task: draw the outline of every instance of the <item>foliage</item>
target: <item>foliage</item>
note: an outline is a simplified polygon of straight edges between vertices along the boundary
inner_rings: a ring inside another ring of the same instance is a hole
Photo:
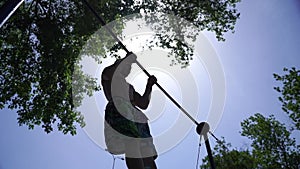
[[[295,124],[295,126],[299,131],[300,129],[300,70],[297,70],[294,66],[290,69],[284,68],[283,71],[287,73],[283,75],[273,74],[273,75],[275,79],[283,84],[283,86],[281,87],[275,87],[273,88],[282,95],[278,98],[282,104],[282,110],[288,114]]]
[[[24,2],[14,14],[0,30],[0,72],[0,108],[8,108],[17,110],[19,125],[26,125],[31,129],[40,124],[47,134],[52,131],[55,125],[65,134],[76,134],[76,125],[85,126],[81,113],[76,110],[85,94],[91,95],[94,90],[100,90],[94,79],[84,74],[77,65],[83,47],[89,38],[97,38],[91,36],[101,27],[96,19],[86,6],[79,0],[33,0]],[[227,0],[217,1],[213,0],[197,1],[159,1],[149,0],[141,1],[127,0],[123,1],[119,0],[89,0],[89,2],[107,22],[118,20],[124,16],[142,11],[151,18],[151,14],[158,12],[169,13],[189,21],[201,30],[215,31],[217,39],[224,40],[223,33],[233,29],[239,14],[236,9],[236,4],[240,0]],[[181,64],[187,64],[189,60],[187,56],[192,52],[186,45],[184,39],[173,39],[183,34],[178,31],[175,37],[171,35],[161,40],[161,47],[170,48],[177,55],[176,60]],[[103,35],[98,41],[97,45],[85,53],[95,56],[96,61],[102,62],[100,56],[106,57],[107,50],[117,50],[121,47],[117,45],[112,49],[105,48],[106,44],[115,42],[107,39],[109,35]],[[121,19],[114,31],[120,33],[123,27]],[[160,32],[162,38],[164,32]]]
[[[175,1],[165,0],[147,0],[142,2],[142,6],[146,15],[145,19],[150,26],[156,31],[156,36],[157,42],[154,44],[149,44],[150,47],[157,46],[164,48],[171,49],[170,56],[175,57],[172,64],[179,64],[183,67],[188,66],[193,54],[193,43],[187,43],[190,42],[194,42],[196,37],[200,31],[207,30],[215,33],[217,39],[221,41],[225,41],[224,34],[229,31],[234,32],[234,26],[240,15],[237,11],[236,4],[241,0],[222,0],[218,1],[210,0],[201,1],[195,0],[189,1],[173,0]]]
[[[300,163],[298,159],[300,158],[300,149],[299,145],[296,145],[295,139],[290,137],[291,133],[286,128],[283,124],[276,120],[273,115],[265,118],[262,114],[256,113],[256,114],[243,121],[241,124],[242,130],[240,135],[248,137],[252,141],[250,150],[243,150],[229,149],[232,145],[225,143],[224,139],[218,142],[218,143],[214,148],[214,154],[213,154],[216,165],[216,168],[222,168],[226,169],[231,168],[246,168],[267,169],[271,168],[278,169],[297,169],[300,167]],[[209,162],[207,156],[203,161],[201,168],[205,169],[210,167]]]
[[[255,115],[245,120],[241,123],[242,129],[242,133],[241,131],[242,136],[245,136],[252,140],[252,144],[251,145],[253,149],[252,151],[253,155],[257,161],[257,168],[296,168],[300,165],[300,161],[294,161],[290,160],[292,156],[296,156],[300,157],[299,151],[299,147],[296,146],[295,140],[290,137],[291,133],[286,128],[283,124],[276,120],[273,115],[265,117],[257,112]]]
[[[83,116],[76,110],[76,106],[80,105],[82,94],[72,87],[73,84],[81,84],[81,88],[76,89],[83,92],[98,89],[95,85],[95,80],[85,75],[81,72],[75,70],[75,64],[78,60],[79,53],[88,36],[95,30],[100,27],[92,21],[88,11],[77,3],[69,1],[30,1],[21,6],[19,10],[13,16],[1,29],[1,48],[0,53],[1,59],[0,70],[1,68],[0,85],[1,94],[0,97],[0,107],[4,108],[6,104],[10,109],[16,109],[18,114],[18,123],[21,125],[26,124],[31,130],[36,125],[41,125],[47,133],[53,131],[53,124],[57,123],[58,129],[64,133],[76,134],[76,124],[84,125]],[[74,74],[78,77],[84,78],[85,80],[73,78]],[[78,93],[78,95],[73,95],[73,93]]]
[[[244,150],[230,149],[232,150],[228,149],[232,147],[230,143],[226,143],[224,138],[221,139],[223,140],[219,140],[214,148],[213,155],[216,168],[221,169],[237,168],[248,169],[253,169],[254,167],[255,162],[254,164],[255,159],[254,158],[251,154],[249,150]],[[208,157],[203,158],[203,164],[199,167],[202,169],[211,169]]]
[[[300,168],[300,145],[296,145],[295,138],[291,138],[291,131],[290,131],[272,115],[266,117],[259,113],[257,113],[242,122],[241,123],[242,130],[240,135],[248,137],[252,142],[250,151],[245,151],[229,150],[230,144],[225,144],[224,140],[220,141],[215,147],[215,152],[214,153],[216,164],[219,165],[218,168],[250,168],[266,169],[270,168],[279,169],[296,169]],[[295,126],[299,131],[300,97],[299,99],[300,91],[300,77],[299,75],[300,71],[293,67],[292,69],[283,68],[284,72],[289,72],[286,74],[281,76],[277,74],[273,74],[275,79],[283,83],[282,87],[275,87],[274,89],[283,95],[278,98],[283,103],[282,107],[283,111],[289,114],[291,119],[295,122]],[[207,157],[202,161],[204,162],[201,168],[209,168],[208,158]],[[232,163],[232,159],[237,162],[241,162],[242,167],[241,166],[237,167],[236,163]],[[248,162],[245,161],[245,156]],[[233,155],[238,154],[237,157]]]

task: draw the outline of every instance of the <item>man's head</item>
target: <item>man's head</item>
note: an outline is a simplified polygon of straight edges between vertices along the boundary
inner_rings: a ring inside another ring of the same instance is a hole
[[[137,56],[133,53],[131,52],[127,54],[125,58],[116,60],[116,62],[114,63],[117,68],[116,68],[118,73],[119,73],[125,77],[127,77],[131,71],[131,69],[132,63],[136,62],[136,60]]]

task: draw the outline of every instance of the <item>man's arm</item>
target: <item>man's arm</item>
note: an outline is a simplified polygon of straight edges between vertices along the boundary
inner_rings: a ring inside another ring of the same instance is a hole
[[[152,90],[152,86],[155,84],[157,80],[155,76],[152,76],[148,78],[148,80],[144,94],[142,96],[138,93],[136,92],[133,93],[133,104],[138,107],[142,109],[147,109],[147,108],[149,104]]]

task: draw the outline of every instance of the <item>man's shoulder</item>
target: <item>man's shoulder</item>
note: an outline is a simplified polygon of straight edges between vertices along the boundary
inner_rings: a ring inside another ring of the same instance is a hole
[[[102,72],[101,76],[102,80],[111,80],[112,76],[114,72],[115,68],[114,64],[111,65],[106,67],[105,67]]]

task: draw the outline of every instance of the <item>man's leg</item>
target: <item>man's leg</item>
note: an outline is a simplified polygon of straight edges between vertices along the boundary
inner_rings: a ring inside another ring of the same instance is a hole
[[[140,143],[138,141],[134,140],[129,140],[131,141],[127,141],[125,145],[126,145],[125,155],[126,163],[128,169],[144,169],[144,165],[143,160],[141,157],[140,148]]]
[[[153,157],[146,157],[148,158],[143,158],[143,161],[145,169],[157,169],[157,166],[156,165]]]
[[[143,160],[140,158],[135,158],[125,157],[126,163],[128,169],[144,169],[144,167]]]

